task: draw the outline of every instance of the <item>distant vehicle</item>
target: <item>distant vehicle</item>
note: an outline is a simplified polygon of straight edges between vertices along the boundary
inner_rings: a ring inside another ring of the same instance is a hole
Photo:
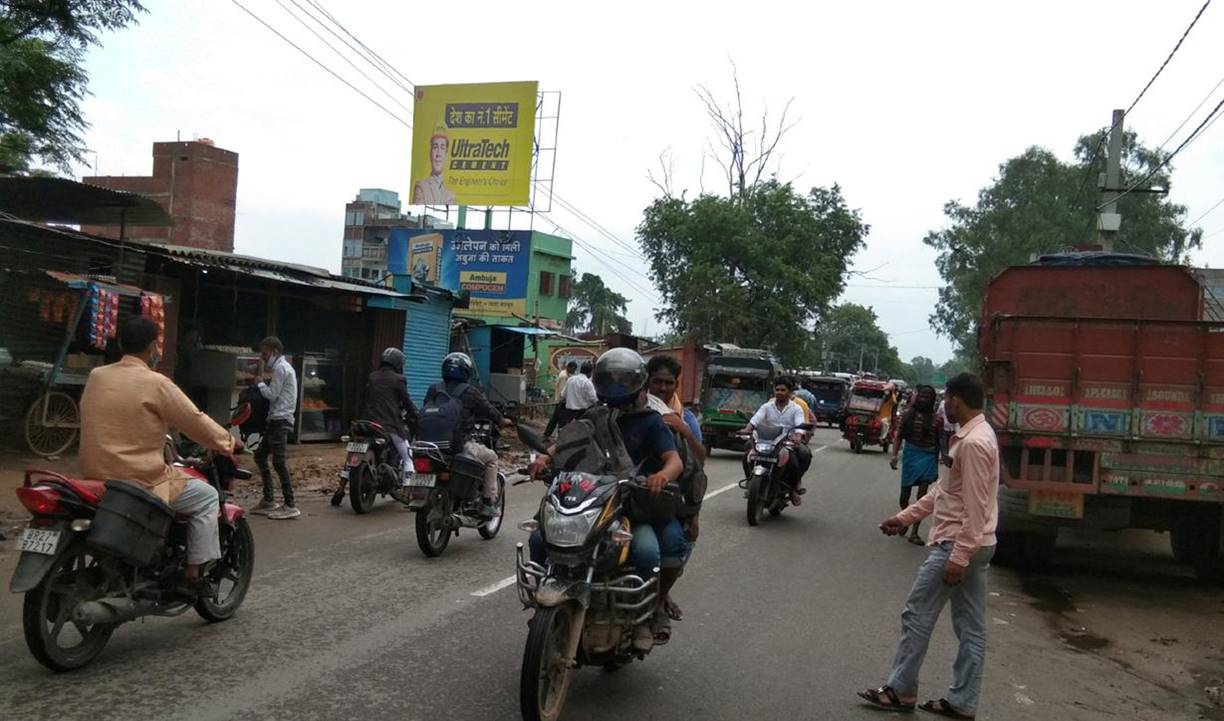
[[[707,454],[715,448],[742,450],[746,442],[735,434],[745,426],[758,409],[772,398],[774,383],[782,373],[781,366],[769,351],[758,349],[744,349],[727,343],[705,346],[706,358],[701,395],[701,428]]]
[[[878,380],[860,379],[853,384],[848,403],[845,422],[843,426],[843,438],[849,442],[851,450],[855,453],[861,453],[866,446],[880,445],[886,454],[890,445],[891,427],[888,435],[884,434],[883,424],[880,415],[884,402],[895,389],[892,383]]]
[[[1000,437],[1001,467],[999,555],[1035,567],[1051,561],[1061,527],[1108,529],[1143,528],[1170,532],[1173,554],[1206,578],[1224,578],[1224,534],[1221,529],[1224,481],[1224,323],[1202,320],[1203,290],[1191,271],[1137,256],[1081,253],[1044,256],[1037,264],[1006,269],[988,284],[983,300],[979,351],[987,390],[987,417]]]
[[[803,387],[811,393],[816,399],[816,405],[811,409],[816,423],[825,423],[831,427],[840,427],[845,418],[852,382],[845,378],[830,376],[815,376],[806,378],[802,382]]]

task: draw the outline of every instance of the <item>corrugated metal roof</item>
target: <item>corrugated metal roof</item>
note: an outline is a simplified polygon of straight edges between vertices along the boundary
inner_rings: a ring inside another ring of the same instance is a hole
[[[100,187],[62,178],[13,176],[0,176],[0,210],[25,220],[81,225],[124,226],[169,226],[173,224],[171,218],[157,202],[139,194]]]

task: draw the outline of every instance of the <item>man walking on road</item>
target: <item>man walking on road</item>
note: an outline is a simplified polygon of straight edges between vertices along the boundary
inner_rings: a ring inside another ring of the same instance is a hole
[[[883,687],[858,693],[866,701],[881,708],[910,711],[916,707],[919,674],[932,632],[944,605],[951,600],[953,629],[960,645],[953,669],[954,680],[945,697],[923,703],[921,709],[952,718],[973,719],[978,704],[986,647],[987,568],[995,550],[998,509],[999,452],[996,436],[982,414],[985,390],[979,378],[964,372],[948,383],[944,408],[950,420],[961,424],[950,444],[951,467],[932,491],[902,512],[885,520],[880,527],[886,535],[898,535],[907,527],[934,513],[936,524],[929,537],[930,553],[920,569],[902,614],[902,633],[889,679]]]
[[[270,519],[285,520],[298,518],[302,513],[296,507],[291,477],[286,462],[286,454],[288,435],[293,423],[297,402],[297,379],[293,367],[285,357],[283,344],[278,338],[271,336],[261,341],[259,349],[264,363],[265,373],[270,374],[270,381],[259,383],[258,390],[269,402],[268,423],[260,445],[254,455],[263,483],[263,498],[251,512],[269,515]],[[275,502],[272,474],[269,464],[269,454],[272,465],[280,479],[284,505],[279,507]]]

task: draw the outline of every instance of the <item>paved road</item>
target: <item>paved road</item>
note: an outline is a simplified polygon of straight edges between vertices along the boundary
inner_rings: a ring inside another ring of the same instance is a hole
[[[209,626],[193,615],[124,625],[92,667],[55,677],[32,661],[21,638],[16,596],[0,600],[0,719],[253,719],[436,719],[518,719],[518,667],[528,621],[510,584],[514,543],[525,539],[513,524],[533,514],[541,486],[513,487],[503,534],[488,543],[466,530],[440,559],[424,559],[414,544],[411,514],[390,503],[363,517],[309,498],[306,517],[296,522],[253,521],[257,545],[256,581],[238,618]],[[670,645],[616,674],[584,668],[575,679],[564,719],[878,719],[880,715],[855,704],[852,691],[880,681],[892,653],[899,607],[924,550],[880,535],[874,526],[894,505],[896,478],[879,452],[855,456],[829,431],[818,431],[808,502],[752,530],[745,524],[743,494],[733,486],[739,462],[723,452],[710,463],[711,495],[703,511],[701,543],[675,595],[687,612]],[[1026,595],[1011,572],[995,569],[990,656],[982,719],[1077,719],[1194,717],[1195,708],[1175,682],[1155,682],[1104,656],[1060,642],[1053,616],[1069,610]],[[942,624],[929,658],[925,692],[938,697],[952,654],[950,632]],[[0,555],[0,574],[12,574],[11,541]],[[1156,559],[1157,573],[1176,574]]]

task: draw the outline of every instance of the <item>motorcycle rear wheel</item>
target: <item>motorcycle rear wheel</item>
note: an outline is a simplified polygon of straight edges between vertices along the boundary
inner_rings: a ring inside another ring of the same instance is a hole
[[[500,530],[505,513],[506,498],[505,497],[505,479],[499,473],[498,480],[498,506],[499,514],[498,516],[483,523],[477,528],[478,532],[482,539],[489,540],[495,538]]]
[[[89,626],[72,621],[70,617],[72,611],[79,602],[105,596],[107,584],[99,576],[102,572],[99,559],[89,554],[83,546],[70,550],[53,565],[39,585],[25,594],[23,601],[23,631],[28,648],[38,662],[56,672],[68,671],[85,666],[97,657],[105,647],[117,624],[95,624]],[[76,642],[68,646],[60,645],[64,640]]]
[[[573,671],[566,661],[573,624],[573,605],[567,604],[561,606],[537,609],[530,623],[530,629],[524,651],[520,683],[520,704],[523,721],[555,721],[560,717]]]
[[[763,475],[753,475],[749,482],[747,504],[747,518],[749,526],[758,526],[763,516],[768,488]]]
[[[207,579],[209,589],[196,601],[195,609],[200,616],[210,622],[225,621],[232,617],[242,603],[249,589],[253,575],[255,555],[253,535],[246,519],[242,517],[233,528],[222,523],[219,530],[221,537],[222,558],[209,569]],[[216,598],[210,597],[211,589],[216,589]]]
[[[366,514],[372,509],[377,497],[378,485],[371,464],[367,461],[361,463],[350,470],[349,489],[351,506],[357,514]]]
[[[444,492],[435,492],[424,507],[416,512],[415,523],[415,532],[418,545],[426,557],[432,558],[440,556],[445,550],[450,542],[451,530],[445,521],[450,514],[449,502]]]

